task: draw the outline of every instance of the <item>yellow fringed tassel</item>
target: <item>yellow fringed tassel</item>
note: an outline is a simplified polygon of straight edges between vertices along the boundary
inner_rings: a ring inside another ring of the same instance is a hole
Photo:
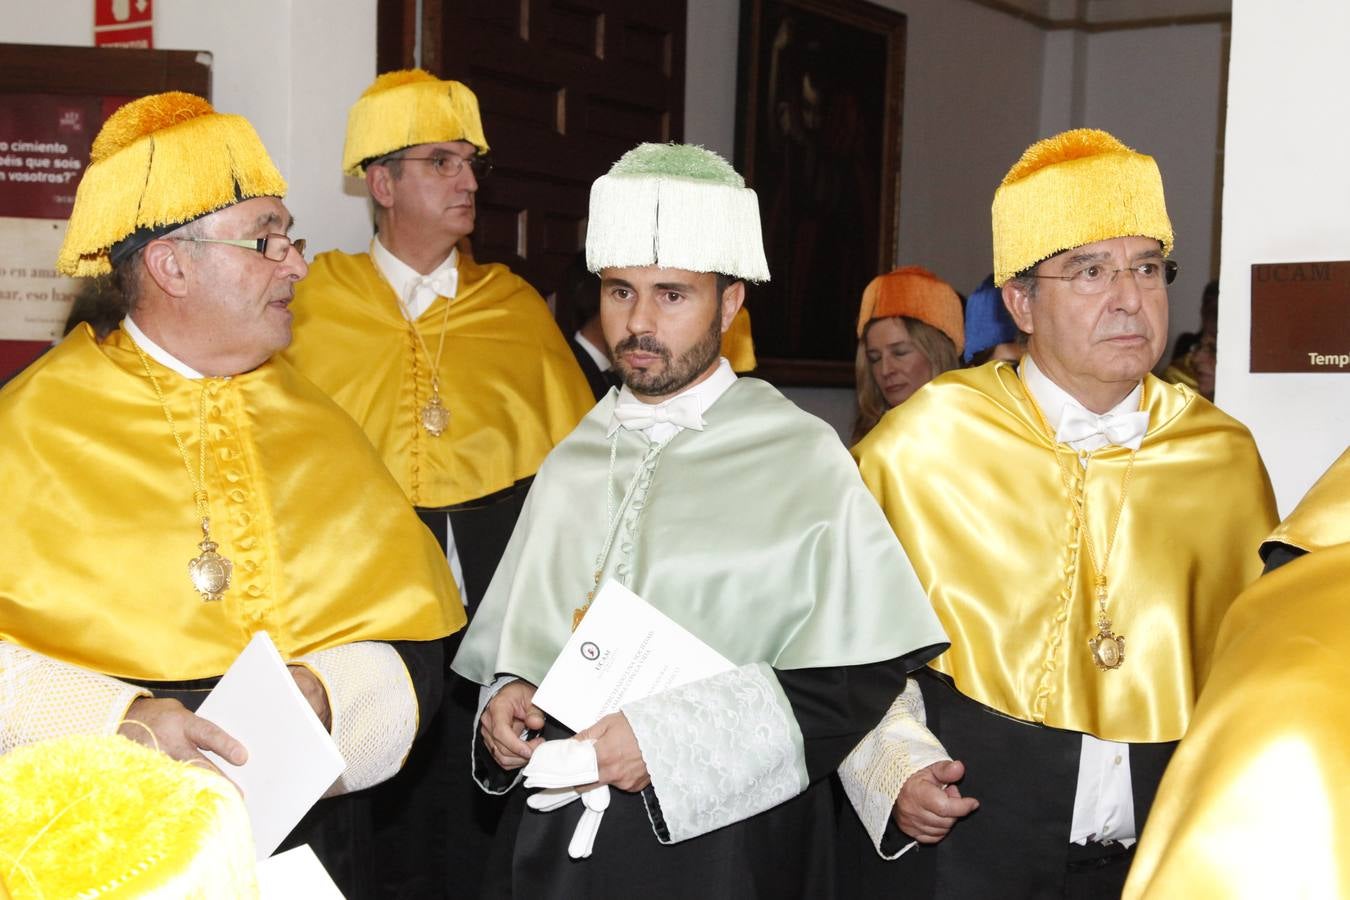
[[[251,125],[243,117],[216,113],[206,101],[189,94],[174,92],[137,99],[116,111],[103,126],[93,145],[90,164],[79,185],[67,233],[58,257],[57,270],[73,276],[103,275],[111,270],[107,254],[112,245],[140,229],[184,223],[246,198],[285,195],[286,185]]]
[[[1024,152],[995,193],[992,210],[995,282],[1000,287],[1016,274],[1064,250],[1116,237],[1141,236],[1159,239],[1165,255],[1173,249],[1174,235],[1165,205],[1161,176],[1154,158],[1132,150],[1105,131],[1078,128],[1038,142]]]
[[[345,174],[358,177],[364,174],[364,162],[418,144],[464,140],[474,145],[480,155],[489,150],[483,131],[476,97],[468,87],[456,81],[439,79],[419,68],[386,73],[379,76],[361,96],[349,112],[343,163]]]

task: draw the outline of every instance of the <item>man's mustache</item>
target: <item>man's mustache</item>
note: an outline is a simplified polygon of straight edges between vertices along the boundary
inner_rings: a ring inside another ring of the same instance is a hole
[[[667,348],[651,335],[632,335],[622,340],[614,347],[615,356],[628,352],[635,351],[658,355],[664,359],[668,357],[669,353]]]

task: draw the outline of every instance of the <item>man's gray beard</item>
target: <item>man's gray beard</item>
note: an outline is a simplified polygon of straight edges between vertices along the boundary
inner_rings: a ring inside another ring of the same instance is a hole
[[[616,365],[626,385],[635,393],[647,396],[669,396],[685,388],[711,367],[720,355],[722,334],[721,329],[721,309],[719,303],[708,330],[702,339],[672,362],[668,348],[653,346],[633,337],[622,340],[615,349]],[[641,372],[627,368],[621,354],[627,348],[659,353],[665,364],[659,373]]]

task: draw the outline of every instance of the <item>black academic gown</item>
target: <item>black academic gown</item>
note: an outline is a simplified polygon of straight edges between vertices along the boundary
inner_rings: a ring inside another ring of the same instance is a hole
[[[964,762],[967,772],[959,787],[962,795],[980,800],[980,809],[958,821],[945,838],[935,845],[920,845],[891,861],[880,858],[858,819],[851,811],[843,817],[839,834],[841,894],[848,897],[889,897],[901,890],[906,898],[954,898],[974,900],[1064,897],[1070,852],[1069,842],[1082,741],[1081,733],[1022,722],[994,711],[960,694],[945,677],[928,669],[914,675],[923,692],[928,726],[953,758]],[[1142,831],[1164,770],[1177,742],[1130,744],[1129,759],[1137,834]],[[882,848],[891,854],[911,841],[891,821]]]
[[[476,897],[506,799],[482,793],[468,776],[479,686],[456,675],[449,668],[465,629],[444,639],[443,700],[431,723],[423,722],[424,735],[417,741],[400,775],[373,790],[374,854],[382,897],[415,898]],[[465,582],[469,622],[489,584],[514,527],[533,477],[493,495],[442,509],[417,509],[418,514],[444,547],[447,541],[447,512]]]
[[[600,826],[590,858],[571,861],[566,851],[583,808],[578,801],[553,812],[536,812],[525,807],[526,790],[513,789],[506,821],[516,828],[516,841],[500,840],[495,848],[483,896],[494,898],[698,898],[704,900],[719,898],[829,898],[835,895],[834,836],[839,813],[829,776],[862,737],[874,727],[904,685],[906,673],[933,653],[928,650],[913,657],[860,666],[775,671],[802,732],[810,787],[794,799],[748,819],[674,845],[661,844],[653,827],[662,828],[658,805],[650,789],[642,795],[611,790],[611,802]],[[479,737],[477,742],[478,775],[496,788],[506,787],[515,776],[496,767]],[[571,734],[552,721],[543,736],[554,740]]]

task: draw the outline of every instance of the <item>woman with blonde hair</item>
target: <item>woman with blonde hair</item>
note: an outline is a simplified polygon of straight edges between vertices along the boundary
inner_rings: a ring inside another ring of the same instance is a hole
[[[958,367],[964,344],[963,314],[960,299],[952,287],[921,266],[906,266],[872,279],[863,293],[857,329],[859,340],[855,363],[857,394],[857,413],[852,438],[854,444],[873,428],[885,412],[903,402],[919,388],[939,374]]]

